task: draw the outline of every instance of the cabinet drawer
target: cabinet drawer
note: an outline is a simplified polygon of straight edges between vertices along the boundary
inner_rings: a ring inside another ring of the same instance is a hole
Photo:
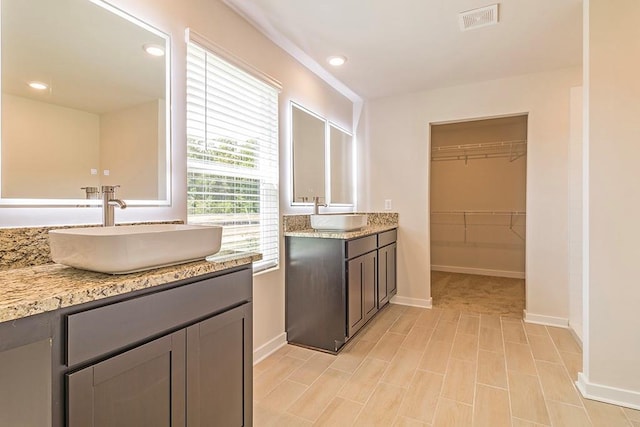
[[[373,235],[349,241],[346,242],[346,258],[350,259],[371,251],[376,249],[376,235]]]
[[[248,268],[235,272],[169,289],[78,313],[68,315],[66,319],[67,331],[67,345],[66,364],[70,366],[143,342],[149,338],[188,324],[209,315],[250,300],[252,289],[252,270]]]
[[[383,232],[378,234],[378,247],[386,246],[387,245],[393,243],[397,241],[397,229],[394,229],[389,231]]]

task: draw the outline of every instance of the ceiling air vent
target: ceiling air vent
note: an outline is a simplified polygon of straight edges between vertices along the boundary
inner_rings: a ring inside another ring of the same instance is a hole
[[[496,24],[498,21],[498,4],[488,6],[459,13],[459,23],[461,31],[465,31],[478,28]]]

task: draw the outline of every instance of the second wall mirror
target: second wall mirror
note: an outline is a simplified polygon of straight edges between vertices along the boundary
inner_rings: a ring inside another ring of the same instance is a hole
[[[354,156],[353,135],[311,111],[297,104],[292,102],[291,107],[292,171],[292,204],[313,204],[313,197],[322,197],[321,202],[333,206],[352,206],[354,202]]]

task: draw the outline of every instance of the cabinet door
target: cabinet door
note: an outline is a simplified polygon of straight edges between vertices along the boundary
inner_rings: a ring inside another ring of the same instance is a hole
[[[364,269],[363,256],[351,260],[347,262],[348,276],[348,335],[351,336],[365,323],[365,311],[363,305],[363,285]]]
[[[362,286],[363,286],[363,305],[365,312],[365,322],[369,320],[378,310],[377,297],[377,260],[378,262],[376,250],[363,256],[363,274],[364,274]]]
[[[378,249],[378,307],[380,308],[385,305],[396,292],[396,243]]]
[[[386,285],[387,291],[389,298],[390,298],[397,293],[397,270],[396,272],[397,264],[397,244],[393,243],[392,245],[387,246],[387,281]]]
[[[185,390],[185,334],[183,330],[156,340],[76,372],[67,375],[67,397],[68,413],[67,426],[72,427],[96,427],[185,426],[184,402]]]
[[[216,426],[235,427],[252,425],[252,330],[251,326],[252,304],[247,303],[187,328],[187,426],[192,427]]]
[[[52,369],[51,339],[46,339],[41,341],[5,351],[0,351],[0,427],[31,426],[50,426],[52,418],[51,409]]]
[[[377,300],[376,296],[377,276],[376,265],[377,257],[375,251],[363,255],[348,261],[347,265],[348,273],[348,304],[349,308],[348,317],[348,330],[349,336],[353,336],[373,315],[377,310]]]

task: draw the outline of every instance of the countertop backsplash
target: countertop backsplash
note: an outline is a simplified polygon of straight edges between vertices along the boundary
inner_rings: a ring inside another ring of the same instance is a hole
[[[49,230],[65,228],[91,227],[100,225],[94,224],[90,225],[57,226],[35,227],[11,228],[0,228],[0,271],[49,264],[53,263],[50,253],[48,234]],[[139,222],[131,224],[155,224],[159,223],[176,224],[181,224],[185,222],[181,220],[167,221]]]
[[[399,214],[395,212],[356,212],[354,214],[367,214],[367,225],[370,226],[398,226]],[[304,215],[283,215],[283,229],[284,233],[302,231],[311,229],[310,214]]]

